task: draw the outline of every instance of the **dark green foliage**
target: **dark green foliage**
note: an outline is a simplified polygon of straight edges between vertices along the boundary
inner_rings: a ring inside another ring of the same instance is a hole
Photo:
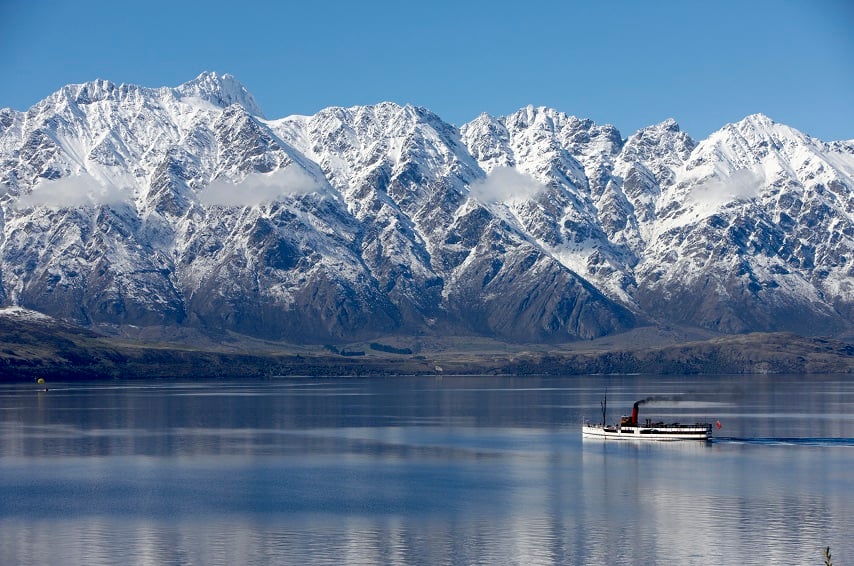
[[[406,355],[410,355],[414,352],[409,348],[396,348],[392,346],[380,343],[372,342],[369,346],[372,350],[395,354]]]

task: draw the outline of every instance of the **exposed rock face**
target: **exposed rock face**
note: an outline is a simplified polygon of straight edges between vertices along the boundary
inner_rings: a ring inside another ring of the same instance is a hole
[[[425,109],[386,103],[363,107],[326,109],[315,115],[266,120],[251,95],[232,77],[207,73],[179,87],[152,89],[99,81],[65,87],[25,112],[0,109],[0,230],[0,301],[86,324],[186,325],[298,342],[349,340],[397,332],[475,333],[520,341],[590,338],[625,330],[644,320],[676,321],[722,331],[789,330],[822,334],[843,328],[854,316],[854,180],[854,142],[823,143],[758,114],[726,127],[698,144],[670,120],[622,139],[619,131],[549,109],[528,107],[501,119],[483,115],[458,130]]]

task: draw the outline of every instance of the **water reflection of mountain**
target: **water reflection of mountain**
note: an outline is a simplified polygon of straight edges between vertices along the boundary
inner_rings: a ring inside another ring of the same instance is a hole
[[[641,397],[685,392],[691,401],[649,408],[649,416],[722,417],[723,433],[735,439],[753,427],[766,438],[816,438],[828,431],[854,437],[854,386],[845,380],[739,377],[662,379],[635,375],[538,380],[495,378],[174,383],[120,387],[52,387],[48,394],[0,387],[0,563],[44,563],[125,562],[186,563],[512,563],[537,564],[686,563],[815,563],[824,544],[838,557],[854,555],[851,539],[854,452],[847,445],[732,441],[667,443],[581,441],[581,416],[595,416],[606,385],[612,418]]]
[[[604,547],[611,548],[620,539],[630,548],[644,548],[664,562],[677,562],[684,556],[703,556],[703,563],[731,563],[735,556],[742,563],[799,563],[812,561],[814,557],[803,554],[805,548],[842,535],[838,526],[848,524],[850,508],[838,496],[853,485],[844,468],[847,457],[837,450],[823,450],[814,446],[749,446],[725,441],[711,444],[683,442],[679,443],[590,442],[583,445],[584,473],[585,523],[591,525],[592,536],[600,538]],[[816,467],[816,458],[824,459],[824,465]]]
[[[553,396],[554,379],[526,378],[500,378],[481,377],[442,379],[401,377],[396,379],[289,380],[222,382],[158,382],[109,386],[101,384],[55,384],[44,396],[29,388],[17,386],[0,392],[0,428],[0,455],[55,456],[143,455],[147,456],[271,454],[277,453],[382,450],[390,453],[402,449],[391,444],[370,445],[367,440],[349,440],[305,432],[314,430],[385,426],[389,427],[438,426],[554,426],[565,418],[565,410],[559,403],[550,406],[542,401]]]

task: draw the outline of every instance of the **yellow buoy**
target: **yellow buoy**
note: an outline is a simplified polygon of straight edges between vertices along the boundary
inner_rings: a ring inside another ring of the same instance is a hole
[[[44,384],[45,382],[44,378],[38,378],[37,381],[38,384]]]

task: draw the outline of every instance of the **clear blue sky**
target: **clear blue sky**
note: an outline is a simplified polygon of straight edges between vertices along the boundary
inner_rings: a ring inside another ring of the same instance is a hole
[[[322,108],[391,101],[425,106],[457,126],[484,112],[502,116],[528,104],[549,106],[568,113],[617,126],[625,138],[639,128],[673,116],[692,137],[702,138],[725,124],[759,111],[823,140],[854,139],[854,0],[517,1],[286,1],[103,1],[0,0],[0,106],[24,110],[64,85],[98,78],[153,87],[179,85],[206,70],[232,74],[246,85],[269,118],[314,113]]]

